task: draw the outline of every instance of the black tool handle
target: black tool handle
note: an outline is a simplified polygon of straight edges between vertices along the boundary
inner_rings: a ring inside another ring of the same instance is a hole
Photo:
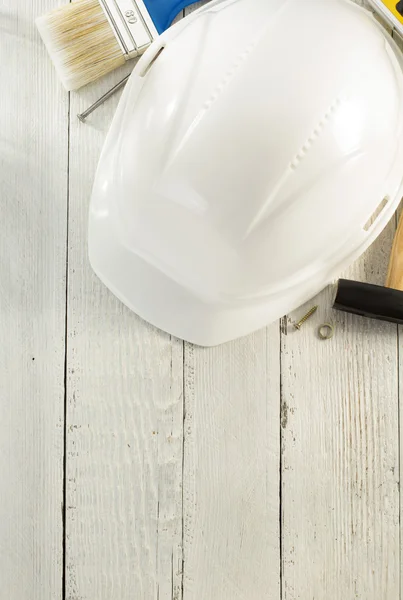
[[[380,286],[341,279],[338,284],[338,288],[336,298],[333,307],[338,310],[377,319],[403,324],[403,292],[401,291]]]

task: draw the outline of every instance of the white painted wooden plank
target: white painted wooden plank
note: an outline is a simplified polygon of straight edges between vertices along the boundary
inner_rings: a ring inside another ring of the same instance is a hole
[[[184,600],[247,600],[278,599],[280,595],[279,492],[279,396],[280,389],[279,332],[278,323],[273,326],[241,340],[212,349],[204,349],[185,344],[185,441],[184,474]],[[185,10],[187,15],[205,2],[199,2]]]
[[[0,202],[1,218],[0,251],[0,577],[0,597],[5,600],[58,600],[62,598],[63,532],[62,524],[64,400],[66,215],[67,203],[67,119],[68,99],[59,86],[54,71],[34,26],[34,18],[54,6],[52,0],[20,0],[16,3],[6,0],[0,7]]]
[[[289,318],[287,334],[282,335],[282,450],[283,598],[287,600],[331,598],[335,600],[359,598],[370,600],[399,598],[399,525],[398,368],[396,326],[349,315],[344,315],[331,310],[331,291],[327,290],[317,298],[321,310],[300,332],[294,332]],[[351,278],[383,284],[394,230],[392,222],[390,227],[348,274]],[[316,326],[329,320],[337,324],[334,340],[323,342],[316,337]]]
[[[279,329],[277,322],[271,327],[241,340],[212,349],[203,349],[185,345],[185,409],[184,530],[184,599],[189,600],[247,600],[278,599],[280,594],[279,509],[279,394],[280,388]]]
[[[183,343],[156,330],[142,321],[115,299],[93,274],[87,260],[87,212],[94,172],[107,128],[119,98],[112,99],[89,118],[86,125],[79,123],[74,116],[121,78],[123,73],[114,73],[110,77],[72,97],[71,123],[69,252],[67,461],[67,598],[85,600],[116,598],[120,600],[179,600],[182,595],[182,543]]]
[[[397,425],[398,431],[398,439],[399,465],[397,471],[397,475],[399,490],[399,526],[400,531],[399,536],[399,546],[400,574],[399,599],[403,598],[403,526],[402,522],[403,506],[403,496],[401,492],[401,482],[403,458],[403,434],[401,424],[402,420],[401,407],[401,400],[403,392],[403,327],[398,325],[397,329],[398,351],[398,389],[397,393],[398,409],[398,421]],[[396,229],[402,213],[402,204],[401,204],[396,214]]]

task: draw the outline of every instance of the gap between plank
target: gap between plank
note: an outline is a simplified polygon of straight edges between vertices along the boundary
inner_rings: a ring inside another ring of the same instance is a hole
[[[182,500],[181,515],[182,524],[181,537],[181,550],[182,554],[181,571],[181,599],[184,600],[184,475],[185,439],[185,430],[186,408],[186,378],[185,374],[186,370],[186,345],[185,341],[182,341],[182,366],[183,370],[182,379],[182,491],[181,496]]]
[[[402,504],[401,495],[401,479],[402,475],[401,452],[401,421],[400,398],[401,397],[400,390],[401,381],[400,378],[400,328],[398,324],[396,327],[397,333],[397,388],[398,410],[397,420],[398,436],[398,477],[399,519],[398,518],[399,531],[399,600],[401,600],[403,596],[402,579],[402,553],[401,508]],[[397,230],[401,211],[399,210],[394,214],[395,226],[395,233]],[[392,30],[392,38],[394,38],[394,33]]]
[[[66,226],[66,255],[65,278],[66,293],[65,294],[65,353],[64,368],[64,422],[63,433],[64,437],[63,442],[63,494],[62,517],[62,600],[66,600],[66,529],[67,511],[66,507],[67,501],[67,370],[68,322],[68,287],[69,279],[68,275],[69,243],[69,204],[70,166],[70,138],[71,128],[70,123],[71,101],[71,93],[68,91],[67,132],[67,189]]]
[[[186,355],[186,345],[185,341],[182,341],[182,413],[182,485],[182,490],[181,497],[182,501],[181,514],[181,551],[182,555],[181,568],[181,600],[184,600],[184,521],[185,523],[184,514],[184,490],[185,446],[185,430],[186,408]],[[186,14],[185,8],[182,11],[181,18],[185,18]],[[173,572],[172,574],[172,586],[173,584]],[[173,593],[172,594],[172,600],[174,600]]]
[[[279,594],[280,600],[283,600],[283,528],[282,509],[283,491],[282,487],[283,483],[283,462],[282,458],[283,454],[283,440],[282,421],[283,399],[283,384],[282,361],[283,320],[287,317],[282,317],[284,318],[279,320],[279,390],[279,400],[280,404],[279,411]]]
[[[399,598],[402,599],[403,590],[402,589],[402,578],[401,574],[402,568],[402,542],[401,519],[401,507],[402,503],[401,498],[401,478],[402,474],[401,453],[401,421],[400,398],[400,328],[397,324],[397,387],[398,409],[398,462],[399,460],[398,475],[399,519],[398,521],[399,525]]]

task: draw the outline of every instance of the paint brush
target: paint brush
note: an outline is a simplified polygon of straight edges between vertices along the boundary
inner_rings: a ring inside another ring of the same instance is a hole
[[[196,0],[77,0],[36,19],[37,27],[64,86],[68,91],[76,90],[91,82],[95,81],[122,65],[127,61],[142,54],[160,33],[166,30],[180,11]]]

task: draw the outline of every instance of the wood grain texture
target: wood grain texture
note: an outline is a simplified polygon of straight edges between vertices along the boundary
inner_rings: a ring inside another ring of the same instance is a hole
[[[65,301],[67,177],[67,97],[60,88],[32,21],[37,15],[50,9],[53,3],[46,0],[19,0],[18,3],[3,2],[0,9],[0,198],[1,223],[0,246],[0,575],[0,598],[7,600],[62,600],[63,416],[64,410]]]
[[[87,257],[87,213],[94,173],[107,128],[116,107],[117,96],[103,106],[83,125],[74,116],[122,77],[122,73],[115,74],[71,98],[70,171],[68,336],[67,423],[67,482],[66,597],[70,600],[118,599],[123,600],[178,600],[181,596],[182,572],[182,516],[183,344],[152,328],[127,309],[104,287],[91,270]]]
[[[185,351],[185,406],[184,533],[184,599],[189,600],[256,600],[280,598],[279,489],[279,397],[280,381],[279,348],[279,327],[275,324],[268,329],[232,343],[212,349],[203,349],[187,344]]]
[[[387,600],[399,597],[399,527],[398,360],[396,326],[350,315],[341,314],[331,310],[332,292],[327,290],[312,302],[321,305],[318,314],[299,332],[294,332],[290,324],[293,319],[304,313],[304,307],[284,323],[282,340],[282,500],[283,564],[283,599],[288,600],[322,598],[337,600],[358,598]],[[394,229],[393,222],[371,249],[348,273],[349,277],[383,285],[385,278]],[[317,338],[316,329],[319,324],[330,321],[336,325],[336,335],[331,341],[323,342]]]

